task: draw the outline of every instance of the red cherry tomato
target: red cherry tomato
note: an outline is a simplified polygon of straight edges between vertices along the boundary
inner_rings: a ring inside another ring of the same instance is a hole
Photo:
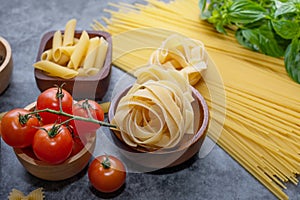
[[[83,141],[78,137],[80,136],[75,136],[74,138],[73,136],[73,141],[74,141],[71,154],[70,156],[73,156],[80,152],[84,147],[85,146]]]
[[[33,115],[28,114],[31,113],[25,109],[17,108],[8,112],[3,116],[1,124],[1,132],[3,140],[9,145],[16,148],[23,148],[31,145],[33,140],[33,138],[40,124],[39,120]]]
[[[90,181],[94,188],[101,192],[108,193],[113,192],[117,190],[125,183],[126,177],[126,169],[122,161],[121,161],[117,158],[113,156],[101,155],[103,156],[99,156],[93,160],[88,169],[88,177]]]
[[[103,121],[104,119],[104,113],[101,106],[96,102],[92,100],[82,100],[73,105],[73,115],[86,118],[91,118],[95,119],[99,121]],[[95,132],[99,127],[100,129],[100,125],[92,122],[87,122],[79,120],[74,120],[73,122],[72,120],[72,125],[80,136],[88,133]]]
[[[67,127],[63,126],[65,125],[60,125],[49,124],[42,126],[36,133],[33,139],[33,143],[32,145],[33,151],[37,158],[48,163],[53,164],[58,164],[64,162],[70,155],[72,151],[73,145],[73,139],[71,134]]]
[[[63,89],[58,87],[57,88],[53,87],[55,88],[50,88],[46,90],[39,95],[37,99],[36,108],[38,110],[42,110],[47,108],[58,111],[60,110],[59,97],[60,95],[61,97],[61,102],[62,110],[68,114],[72,114],[72,110],[73,100],[72,96],[67,91]],[[44,124],[56,123],[60,123],[68,119],[68,117],[47,112],[41,112],[40,115]]]

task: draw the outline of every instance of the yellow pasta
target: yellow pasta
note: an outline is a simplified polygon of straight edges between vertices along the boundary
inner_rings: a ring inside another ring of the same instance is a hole
[[[54,61],[58,61],[59,60],[61,56],[61,52],[59,51],[59,47],[62,46],[62,35],[60,31],[56,31],[54,34],[53,38],[52,47],[52,56],[54,60]]]
[[[80,68],[76,71],[78,71],[78,76],[92,76],[96,75],[99,71],[100,70],[94,67],[89,67],[91,68]]]
[[[31,192],[26,196],[20,191],[16,189],[13,189],[10,193],[8,197],[8,200],[42,200],[44,199],[44,195],[43,188],[39,188]]]
[[[70,58],[70,57],[66,55],[63,53],[62,53],[59,59],[59,60],[56,61],[56,64],[63,66],[64,66],[69,62]]]
[[[102,36],[100,39],[100,46],[98,47],[98,51],[97,56],[95,62],[95,68],[101,69],[103,67],[107,53],[108,47],[108,43]]]
[[[75,47],[76,46],[61,46],[57,49],[59,49],[59,51],[69,57],[73,54]]]
[[[50,49],[48,50],[43,52],[41,56],[41,60],[46,60],[51,61],[53,59],[52,54],[52,49]]]
[[[68,79],[76,77],[78,75],[78,71],[64,67],[55,63],[48,61],[39,61],[35,63],[34,62],[34,67],[41,70],[45,72],[49,75],[52,76],[56,76],[61,78]]]
[[[194,101],[189,83],[187,79],[174,69],[165,69],[159,66],[151,65],[141,69],[136,72],[137,81],[123,98],[119,101],[112,123],[116,124],[119,129],[124,142],[133,147],[141,146],[152,150],[162,148],[171,148],[179,144],[185,134],[193,134],[194,132],[194,119],[194,113],[191,102]]]
[[[162,44],[151,56],[149,60],[150,64],[155,64],[160,65],[166,68],[174,68],[180,71],[184,75],[188,76],[189,81],[191,85],[196,84],[201,78],[201,71],[207,68],[207,54],[204,48],[204,46],[201,41],[192,40],[186,37],[180,36],[182,35],[173,34],[166,39]]]
[[[78,43],[75,48],[73,54],[72,54],[69,62],[67,66],[70,68],[75,69],[75,70],[78,69],[85,55],[88,48],[89,41],[89,37],[86,31],[83,31],[80,38]]]
[[[61,45],[66,46],[72,46],[74,42],[74,38],[75,28],[77,23],[76,19],[72,19],[68,21],[65,27],[64,37],[63,40],[63,44]]]
[[[228,35],[221,35],[209,24],[199,19],[200,13],[197,0],[177,0],[167,3],[157,0],[147,0],[149,5],[111,4],[117,7],[119,11],[105,10],[111,14],[111,19],[103,18],[107,25],[105,26],[95,21],[92,27],[96,30],[104,30],[110,32],[113,37],[114,64],[122,69],[131,73],[149,61],[154,49],[158,48],[167,37],[174,33],[198,40],[203,42],[209,55],[208,66],[212,66],[212,59],[216,67],[215,72],[211,73],[213,69],[209,67],[202,76],[202,80],[194,85],[205,98],[209,106],[211,117],[207,136],[216,142],[274,194],[280,199],[289,199],[282,189],[286,188],[286,182],[298,183],[297,176],[300,172],[300,144],[300,104],[299,99],[300,87],[287,76],[284,66],[283,59],[271,57],[247,50],[237,43],[233,32],[228,29]],[[215,82],[216,78],[219,74],[223,82]],[[226,105],[222,102],[226,100]]]
[[[83,69],[87,69],[90,68],[95,67],[95,62],[97,55],[100,43],[100,41],[99,37],[95,37],[91,39],[90,38],[89,45],[86,56],[84,60],[83,67]]]
[[[111,103],[109,102],[103,102],[105,103],[101,103],[100,105],[104,113],[108,113],[110,106]]]
[[[42,53],[41,57],[41,61],[49,61],[54,63],[52,64],[48,62],[34,64],[34,67],[38,68],[43,70],[51,76],[55,76],[55,74],[60,77],[69,78],[73,78],[76,76],[94,76],[100,71],[103,66],[107,53],[108,47],[108,43],[102,36],[101,38],[97,37],[90,38],[87,32],[83,30],[79,39],[74,37],[75,32],[76,20],[72,19],[73,20],[68,21],[65,28],[64,34],[63,36],[59,30],[54,33],[52,44],[52,48],[47,50]],[[55,65],[60,67],[58,69],[54,69]],[[74,69],[70,70],[63,69],[64,68]],[[61,74],[67,72],[66,76]],[[63,70],[60,73],[59,70]],[[78,71],[75,74],[74,71]]]

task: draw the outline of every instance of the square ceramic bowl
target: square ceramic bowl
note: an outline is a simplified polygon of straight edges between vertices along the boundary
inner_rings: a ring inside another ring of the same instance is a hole
[[[86,31],[90,38],[97,37],[95,36],[102,37],[108,42],[108,48],[106,57],[105,62],[103,67],[96,75],[90,76],[80,76],[70,79],[64,79],[57,77],[53,77],[49,76],[41,70],[37,69],[34,70],[35,78],[38,87],[41,92],[55,85],[60,85],[65,82],[64,89],[66,90],[72,95],[74,99],[90,99],[101,100],[106,93],[109,85],[112,63],[112,41],[111,36],[109,33],[101,31]],[[47,50],[52,48],[52,42],[55,31],[51,31],[44,34],[41,40],[37,56],[36,61],[40,61],[40,58],[43,52]],[[80,38],[82,31],[76,30],[75,33],[75,38]],[[63,33],[65,31],[60,31]]]

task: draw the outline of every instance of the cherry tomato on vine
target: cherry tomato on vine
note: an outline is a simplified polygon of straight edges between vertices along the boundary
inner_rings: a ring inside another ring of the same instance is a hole
[[[84,147],[85,145],[84,143],[79,136],[75,136],[74,138],[73,136],[73,142],[74,142],[73,144],[72,151],[70,156],[73,156],[80,152]]]
[[[30,111],[24,109],[18,108],[17,108],[8,112],[3,116],[1,124],[1,132],[3,140],[10,146],[14,147],[15,148],[23,148],[31,145],[35,134],[37,130],[37,129],[40,125],[40,123],[37,117],[33,115],[30,114]]]
[[[60,110],[60,102],[59,98],[61,98],[61,102],[62,110],[68,114],[72,114],[72,111],[73,99],[69,92],[68,92],[60,87],[54,87],[48,89],[44,91],[38,96],[36,105],[36,109],[38,110],[42,110],[47,108],[58,111]],[[56,123],[60,123],[68,119],[68,117],[47,112],[39,112],[40,115],[44,124]]]
[[[95,158],[91,163],[88,169],[88,177],[90,181],[94,188],[101,192],[108,193],[113,192],[119,189],[125,183],[126,177],[126,170],[125,166],[122,161],[121,161],[117,158],[113,156],[107,155],[103,155]]]
[[[104,119],[104,113],[101,106],[95,101],[91,100],[82,100],[77,102],[77,103],[73,105],[73,115],[82,117],[87,118],[91,118],[95,119],[99,121],[103,121]],[[88,122],[79,120],[73,120],[71,123],[74,128],[75,128],[77,133],[81,136],[83,134],[94,132],[99,128],[100,128],[100,125],[92,122]]]
[[[71,134],[67,127],[63,125],[52,124],[48,124],[43,126],[36,132],[36,133],[33,139],[33,141],[32,146],[34,154],[38,157],[37,158],[48,163],[53,164],[58,164],[64,162],[70,155],[72,151],[73,145],[73,139]]]

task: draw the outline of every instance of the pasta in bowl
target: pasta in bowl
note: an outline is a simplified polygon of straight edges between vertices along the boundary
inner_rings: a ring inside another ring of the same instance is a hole
[[[116,96],[112,101],[108,116],[110,123],[114,124],[119,128],[113,131],[112,137],[115,144],[127,158],[135,163],[151,168],[162,168],[174,166],[182,163],[186,161],[198,152],[205,138],[209,120],[209,113],[207,105],[201,94],[195,89],[189,85],[186,79],[182,78],[180,74],[174,70],[169,69],[165,70],[155,66],[151,66],[137,72],[136,71],[137,79],[136,83],[130,86]]]
[[[112,62],[112,41],[111,36],[109,33],[102,31],[83,31],[75,30],[76,20],[70,20],[66,25],[65,30],[57,31],[50,31],[44,34],[41,40],[37,56],[36,61],[33,65],[35,68],[34,72],[37,85],[40,90],[43,91],[51,87],[65,83],[65,89],[75,98],[79,99],[86,98],[100,100],[105,94],[108,88],[110,77]]]

